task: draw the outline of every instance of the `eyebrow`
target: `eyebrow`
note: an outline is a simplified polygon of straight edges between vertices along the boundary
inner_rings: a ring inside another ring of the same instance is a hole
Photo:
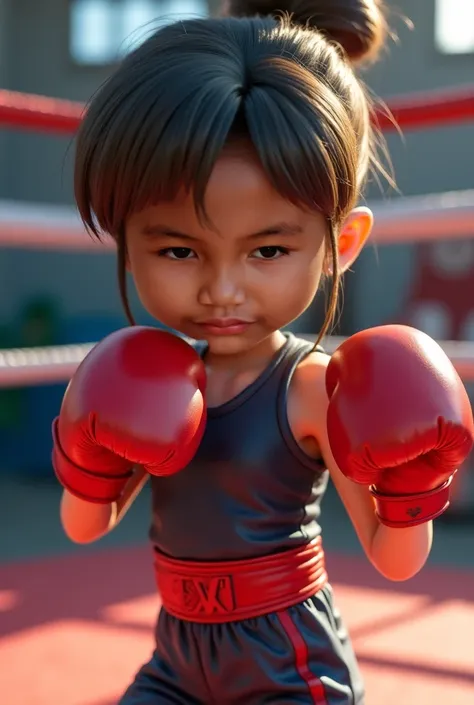
[[[154,224],[145,226],[141,231],[144,236],[151,239],[164,236],[189,241],[197,241],[200,239],[190,235],[176,230],[164,224]],[[263,237],[287,234],[289,235],[302,234],[303,228],[297,224],[284,222],[280,222],[274,224],[259,231],[245,236],[246,239],[255,239]]]
[[[185,240],[193,241],[197,241],[198,238],[180,232],[165,225],[156,224],[154,225],[148,225],[141,229],[141,233],[146,237],[150,239],[166,236],[167,237],[173,237]]]

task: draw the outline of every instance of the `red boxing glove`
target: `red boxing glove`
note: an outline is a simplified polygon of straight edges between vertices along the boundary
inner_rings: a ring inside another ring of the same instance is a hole
[[[449,507],[449,488],[453,475],[469,454],[474,442],[474,427],[471,406],[465,389],[451,362],[439,345],[427,335],[413,328],[400,325],[390,325],[365,330],[349,338],[336,350],[327,367],[326,386],[330,401],[327,416],[328,437],[335,460],[344,475],[358,483],[370,486],[380,521],[390,527],[409,527],[435,519]]]
[[[206,410],[203,395],[206,381],[204,364],[194,349],[177,336],[154,328],[133,326],[113,333],[98,344],[86,357],[77,370],[66,391],[59,416],[53,424],[53,465],[60,483],[74,495],[91,502],[108,503],[119,498],[135,464],[142,465],[152,475],[167,475],[177,472],[188,464],[197,450],[205,428]]]

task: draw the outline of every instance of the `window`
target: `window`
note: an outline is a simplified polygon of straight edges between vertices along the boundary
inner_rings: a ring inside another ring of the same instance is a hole
[[[145,39],[148,34],[159,26],[182,18],[203,17],[208,14],[208,0],[70,0],[70,54],[75,62],[82,65],[106,65],[114,62]]]
[[[474,0],[435,0],[435,41],[437,49],[444,54],[454,55],[459,54],[474,53]]]

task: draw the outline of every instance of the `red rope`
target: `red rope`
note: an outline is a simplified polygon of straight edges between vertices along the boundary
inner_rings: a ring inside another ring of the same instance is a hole
[[[387,101],[387,106],[392,117],[387,116],[386,111],[379,111],[376,118],[377,122],[382,129],[386,130],[393,129],[397,126],[402,129],[420,129],[466,122],[474,120],[474,85],[460,88],[452,90],[438,90],[415,93],[405,96],[396,97]]]
[[[81,103],[47,97],[4,90],[0,90],[0,126],[24,130],[32,130],[40,132],[51,132],[70,135],[75,132],[82,118],[84,107]]]
[[[440,90],[395,97],[387,102],[388,109],[377,109],[374,120],[385,131],[396,129],[419,129],[465,122],[474,120],[474,85],[450,91]],[[72,135],[80,124],[85,108],[83,103],[4,90],[0,90],[0,127]]]

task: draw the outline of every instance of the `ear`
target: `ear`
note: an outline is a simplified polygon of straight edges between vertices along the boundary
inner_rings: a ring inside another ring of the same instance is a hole
[[[372,230],[374,220],[372,211],[366,207],[358,207],[353,209],[343,224],[338,239],[338,250],[340,271],[345,272],[353,263],[356,260],[370,235]]]

